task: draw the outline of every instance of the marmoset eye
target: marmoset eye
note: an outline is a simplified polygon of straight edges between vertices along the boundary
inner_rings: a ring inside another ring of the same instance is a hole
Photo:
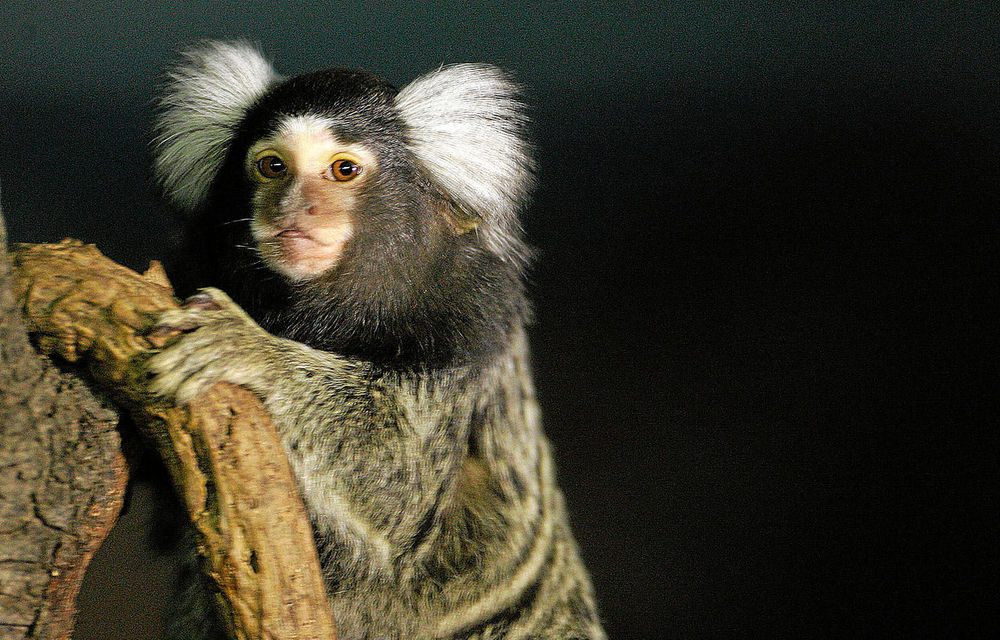
[[[287,171],[287,166],[281,159],[276,156],[267,156],[257,160],[256,165],[258,171],[263,177],[271,179],[279,177]]]
[[[331,171],[335,180],[340,181],[348,181],[356,177],[361,171],[361,166],[352,160],[346,158],[335,160],[331,165]]]

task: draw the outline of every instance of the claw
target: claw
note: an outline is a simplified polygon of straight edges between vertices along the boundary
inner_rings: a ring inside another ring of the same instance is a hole
[[[214,299],[211,295],[205,292],[201,292],[188,297],[182,305],[183,309],[214,310],[218,310],[222,308]]]
[[[204,324],[194,319],[185,319],[174,322],[162,322],[154,325],[147,335],[151,337],[160,336],[180,332],[190,332],[200,327]]]

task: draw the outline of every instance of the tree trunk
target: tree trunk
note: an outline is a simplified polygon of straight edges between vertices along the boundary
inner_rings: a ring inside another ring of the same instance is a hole
[[[13,273],[3,225],[0,217],[0,640],[44,639],[59,640],[70,637],[74,604],[87,564],[111,528],[123,504],[127,475],[117,428],[118,413],[102,404],[77,373],[62,370],[31,347],[13,290]]]
[[[0,487],[0,633],[6,638],[68,638],[72,627],[73,603],[87,562],[110,528],[122,504],[126,471],[112,411],[101,406],[78,377],[58,370],[30,347],[24,328],[34,334],[40,351],[86,367],[87,378],[103,389],[120,409],[128,412],[145,437],[163,458],[197,533],[204,571],[218,584],[217,607],[232,638],[335,638],[317,556],[305,511],[277,434],[256,396],[241,388],[222,383],[208,390],[188,408],[174,407],[147,393],[144,360],[176,336],[151,340],[144,335],[162,311],[178,306],[161,268],[155,262],[143,276],[109,261],[92,246],[67,240],[55,245],[21,245],[10,256],[0,243],[0,417],[3,421]]]

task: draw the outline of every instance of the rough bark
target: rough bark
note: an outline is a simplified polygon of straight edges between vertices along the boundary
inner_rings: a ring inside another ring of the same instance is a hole
[[[123,504],[127,474],[117,429],[118,415],[112,408],[103,405],[77,374],[61,368],[32,349],[13,291],[13,273],[0,218],[0,640],[60,640],[70,638],[76,599],[86,566],[112,526]]]
[[[143,362],[174,335],[154,342],[144,335],[162,311],[177,305],[162,270],[156,263],[142,276],[110,261],[90,245],[68,240],[52,245],[21,245],[14,250],[16,296],[22,305],[29,328],[42,351],[86,366],[90,376],[134,421],[163,458],[197,532],[204,569],[218,586],[217,606],[234,638],[334,638],[334,632],[310,527],[289,466],[275,430],[257,398],[245,389],[226,384],[215,385],[187,408],[176,407],[148,395]]]

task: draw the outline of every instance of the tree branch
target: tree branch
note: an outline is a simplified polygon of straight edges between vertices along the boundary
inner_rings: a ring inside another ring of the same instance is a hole
[[[276,431],[257,398],[247,390],[221,383],[206,391],[188,409],[169,405],[147,393],[144,361],[174,335],[154,343],[144,335],[162,311],[178,305],[157,262],[142,276],[108,260],[93,246],[70,240],[51,245],[22,245],[15,248],[16,293],[41,350],[85,365],[94,379],[134,420],[163,458],[197,532],[204,569],[218,586],[217,606],[234,638],[335,638],[333,626],[308,519]]]

